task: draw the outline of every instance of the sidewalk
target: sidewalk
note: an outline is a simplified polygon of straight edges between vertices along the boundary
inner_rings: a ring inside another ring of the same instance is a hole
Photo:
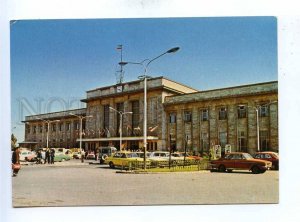
[[[82,160],[77,160],[71,159],[73,160],[70,160],[62,162],[56,162],[53,164],[37,164],[33,162],[21,162],[21,166],[25,166],[23,167],[30,166],[34,166],[39,167],[37,166],[44,167],[49,166],[53,167],[58,166],[77,166],[94,165],[99,164],[99,161],[88,160],[84,160],[83,164],[81,161]]]

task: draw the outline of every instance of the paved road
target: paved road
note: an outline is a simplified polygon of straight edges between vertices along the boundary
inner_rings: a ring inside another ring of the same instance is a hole
[[[82,164],[78,161],[73,160],[65,163],[57,164],[53,166],[47,165],[43,165],[23,166],[17,178],[12,178],[13,190],[13,204],[15,207],[30,206],[74,206],[78,205],[82,206],[95,205],[140,205],[175,204],[215,204],[254,203],[277,203],[279,198],[279,181],[278,171],[270,171],[263,174],[254,175],[247,172],[219,173],[212,173],[207,171],[178,173],[142,174],[121,174],[103,165],[94,165]]]

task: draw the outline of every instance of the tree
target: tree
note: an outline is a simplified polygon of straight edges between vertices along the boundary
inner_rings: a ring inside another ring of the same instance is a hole
[[[11,134],[11,150],[14,150],[15,146],[16,148],[17,138],[13,135],[15,134]]]

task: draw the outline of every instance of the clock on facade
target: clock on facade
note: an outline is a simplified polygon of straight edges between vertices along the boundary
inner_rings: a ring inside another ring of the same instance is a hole
[[[123,88],[123,86],[121,85],[119,86],[117,86],[117,92],[122,92]]]

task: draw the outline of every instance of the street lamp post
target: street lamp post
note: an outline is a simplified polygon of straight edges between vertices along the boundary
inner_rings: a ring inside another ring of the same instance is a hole
[[[130,114],[134,113],[132,112],[125,112],[119,111],[111,107],[108,108],[116,112],[120,115],[120,124],[119,128],[120,138],[120,152],[122,149],[122,126],[123,128],[122,123],[123,119],[123,115]]]
[[[41,120],[46,123],[47,123],[47,130],[46,145],[47,143],[46,147],[49,148],[49,135],[50,127],[50,123],[54,122],[58,122],[61,120],[45,120],[41,118],[36,118]]]
[[[138,77],[139,79],[144,80],[144,116],[143,135],[143,144],[144,150],[143,148],[144,156],[144,171],[146,168],[146,158],[147,140],[147,79],[152,77],[148,76],[147,75],[147,69],[150,64],[151,63],[155,60],[166,54],[170,53],[174,53],[178,51],[181,48],[177,47],[174,47],[163,53],[159,55],[152,59],[146,59],[141,62],[120,62],[119,65],[123,66],[128,64],[132,64],[139,65],[143,66],[144,70],[144,75]],[[148,61],[146,65],[144,64],[147,60]]]
[[[83,119],[88,118],[94,117],[92,115],[86,116],[81,116],[71,113],[69,113],[69,114],[79,118],[80,122],[80,152],[82,152],[82,125]]]

